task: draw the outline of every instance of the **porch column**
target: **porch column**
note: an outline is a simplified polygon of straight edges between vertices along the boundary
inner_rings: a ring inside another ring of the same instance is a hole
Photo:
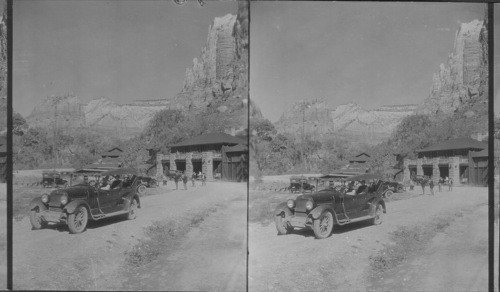
[[[404,157],[403,164],[403,173],[404,177],[403,178],[403,183],[409,182],[411,173],[410,175],[409,164],[409,160],[405,158]]]
[[[416,162],[417,173],[415,174],[419,175],[423,175],[424,171],[423,173],[423,166],[422,168],[423,163],[423,159],[422,158],[418,158]]]
[[[449,167],[449,173],[450,177],[453,181],[453,185],[459,185],[460,181],[460,174],[459,161],[459,157],[450,157],[449,160],[450,160]]]
[[[158,178],[163,177],[164,173],[162,162],[163,158],[164,160],[165,155],[161,154],[157,154],[156,159],[156,177]]]
[[[208,181],[209,180],[213,180],[213,153],[211,152],[202,152],[202,171],[206,176]]]
[[[432,179],[434,182],[434,183],[438,183],[440,177],[439,162],[439,158],[437,157],[438,158],[433,158],[433,165],[432,163],[433,168],[433,172]]]
[[[170,163],[170,170],[177,170],[176,163],[175,164],[176,154],[174,153],[170,153],[169,157]]]
[[[191,178],[191,177],[193,173],[193,169],[192,158],[193,154],[192,152],[188,152],[187,154],[186,152],[186,169],[185,174],[189,177],[187,178]]]

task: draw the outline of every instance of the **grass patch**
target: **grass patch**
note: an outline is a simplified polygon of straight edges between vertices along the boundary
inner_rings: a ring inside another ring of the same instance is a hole
[[[53,189],[46,188],[40,187],[30,187],[18,185],[13,185],[13,218],[17,221],[21,221],[24,217],[29,216],[29,212],[28,208],[30,202],[33,198],[41,196],[44,193],[50,193]]]
[[[378,278],[384,273],[393,269],[401,264],[411,257],[426,249],[426,246],[437,233],[442,231],[448,227],[455,218],[458,217],[456,212],[454,215],[448,216],[441,216],[424,225],[412,226],[401,226],[396,231],[392,232],[390,236],[393,244],[387,245],[375,255],[370,257],[370,270],[372,279]],[[464,215],[460,213],[462,217]]]
[[[130,250],[125,252],[126,263],[132,267],[141,267],[155,260],[162,254],[169,250],[179,239],[190,231],[190,229],[198,226],[212,213],[217,212],[217,207],[211,207],[195,214],[195,215],[188,219],[182,218],[165,221],[156,221],[145,229],[146,238],[142,239]]]
[[[275,193],[277,192],[251,190],[249,197],[249,222],[254,223],[259,223],[263,225],[267,225],[274,221],[274,212],[277,205],[284,202],[290,198],[294,198],[298,196],[298,194],[282,193]]]

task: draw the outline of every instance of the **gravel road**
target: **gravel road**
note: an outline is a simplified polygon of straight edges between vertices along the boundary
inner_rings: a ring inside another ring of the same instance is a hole
[[[400,284],[406,276],[414,275],[411,283],[406,286],[409,290],[434,291],[449,287],[453,287],[465,291],[469,288],[481,291],[487,290],[487,237],[487,188],[460,187],[451,191],[436,192],[435,196],[418,196],[408,199],[388,202],[386,219],[382,225],[374,226],[362,222],[335,228],[332,237],[321,240],[316,240],[312,231],[296,231],[289,235],[277,236],[274,224],[264,226],[254,223],[249,225],[249,291],[365,291],[369,290],[392,291],[404,289]],[[423,254],[415,255],[402,264],[404,272],[387,274],[384,279],[371,280],[370,257],[375,255],[386,246],[392,244],[390,234],[401,226],[423,226],[436,220],[450,220],[450,225],[434,237]],[[416,261],[422,269],[420,273],[413,274]],[[461,252],[461,257],[449,257],[456,252]],[[469,286],[456,286],[466,282]],[[454,286],[445,286],[456,281]],[[463,262],[468,262],[468,266],[464,267]],[[444,262],[437,259],[448,259]],[[432,269],[424,269],[430,265]]]
[[[136,277],[134,285],[130,286],[127,281],[128,276],[124,271],[125,259],[124,252],[130,249],[145,237],[143,229],[158,221],[165,221],[177,218],[187,218],[191,215],[218,206],[216,212],[209,215],[199,227],[192,230],[182,238],[176,239],[176,247],[170,250],[170,255],[160,255],[153,272],[160,274],[165,270],[176,269],[179,262],[183,262],[185,268],[178,270],[175,279],[189,279],[197,284],[204,279],[214,276],[209,284],[214,287],[238,288],[234,281],[245,277],[245,270],[240,267],[246,265],[246,184],[209,182],[205,187],[199,186],[186,190],[173,190],[171,185],[151,190],[157,194],[140,198],[142,206],[139,210],[138,218],[132,221],[111,218],[95,222],[89,226],[85,232],[76,235],[70,234],[65,226],[56,226],[41,230],[32,230],[28,218],[13,223],[13,279],[14,289],[74,290],[88,290],[129,289],[133,290],[154,288],[160,290],[167,289],[159,285],[154,286],[149,278]],[[194,250],[209,250],[211,246],[221,246],[218,253],[203,255],[204,265],[197,265],[192,262],[201,258],[189,255],[188,245]],[[212,269],[210,262],[216,267],[219,263],[232,264],[233,275],[229,277],[219,277],[221,270]],[[221,227],[225,228],[215,236],[211,236],[211,231]],[[185,257],[172,261],[172,255],[184,253]],[[143,269],[144,273],[150,273],[150,270]]]

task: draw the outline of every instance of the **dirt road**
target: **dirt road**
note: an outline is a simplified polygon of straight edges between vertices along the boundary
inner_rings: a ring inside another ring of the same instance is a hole
[[[31,289],[62,290],[153,289],[164,290],[169,287],[162,286],[164,278],[158,276],[166,271],[176,270],[175,278],[169,274],[170,278],[186,285],[188,279],[197,284],[203,283],[204,279],[211,278],[210,287],[226,287],[230,290],[239,287],[233,282],[245,277],[245,270],[240,268],[246,264],[246,242],[245,233],[246,215],[244,206],[246,202],[246,185],[233,183],[210,183],[205,187],[200,186],[187,190],[172,190],[171,186],[154,190],[161,194],[142,197],[138,218],[132,221],[113,219],[98,221],[90,225],[84,233],[74,235],[70,234],[64,225],[36,231],[32,230],[28,218],[13,224],[13,277],[14,289]],[[128,282],[131,277],[126,268],[125,253],[145,238],[145,228],[157,222],[166,222],[170,220],[189,219],[192,214],[197,214],[209,209],[215,210],[206,217],[201,224],[173,242],[166,242],[165,245],[172,245],[167,256],[162,254],[147,269],[143,268],[136,270],[144,274],[133,275],[134,283]],[[226,263],[234,274],[230,277],[218,277],[227,271],[214,269],[218,263]],[[207,252],[214,247],[219,247],[219,252],[212,254]],[[192,256],[189,252],[189,245],[196,251]],[[152,284],[151,278],[158,280],[157,285]],[[150,277],[149,273],[156,273],[158,277]],[[221,230],[212,237],[212,231]],[[203,265],[199,264],[199,259],[203,259]],[[196,254],[203,254],[197,258]]]
[[[395,291],[403,289],[433,291],[451,287],[461,290],[469,288],[483,291],[487,290],[487,220],[487,188],[455,188],[453,192],[437,192],[435,196],[419,196],[408,199],[388,202],[385,222],[381,225],[375,226],[365,223],[358,223],[336,228],[331,237],[321,240],[316,240],[312,231],[297,231],[287,236],[277,236],[274,224],[263,226],[256,224],[249,224],[249,291],[256,291],[365,291],[370,290]],[[423,252],[405,259],[401,264],[403,271],[397,274],[398,267],[389,271],[380,278],[373,278],[373,268],[370,264],[371,258],[392,244],[391,234],[402,226],[413,227],[424,227],[437,222],[446,222],[427,245]],[[445,286],[453,281],[457,284],[469,283],[465,286]],[[405,278],[409,280],[411,275],[411,281],[405,286],[400,285]],[[461,257],[448,257],[457,252],[461,252]],[[422,268],[419,273],[413,274],[418,267]],[[468,267],[463,267],[464,262],[468,263]],[[445,262],[438,260],[448,258]],[[425,269],[430,265],[432,269]]]

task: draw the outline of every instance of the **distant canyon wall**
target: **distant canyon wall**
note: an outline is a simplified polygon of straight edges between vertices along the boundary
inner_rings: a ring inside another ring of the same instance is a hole
[[[348,138],[361,139],[361,142],[372,144],[377,143],[388,137],[394,129],[404,117],[414,113],[417,105],[389,105],[371,110],[366,110],[354,103],[350,103],[339,106],[335,108],[329,108],[324,100],[320,99],[310,101],[304,101],[296,103],[286,110],[281,117],[275,124],[275,126],[278,132],[301,135],[303,126],[306,134],[318,137],[340,135]]]
[[[229,14],[225,16],[215,18],[213,24],[209,26],[206,44],[202,49],[200,56],[194,59],[192,68],[186,69],[183,88],[181,92],[174,97],[154,100],[138,100],[128,104],[118,104],[107,98],[98,98],[83,104],[76,96],[48,97],[42,100],[26,119],[29,125],[47,127],[87,127],[119,133],[128,137],[137,134],[146,126],[148,122],[158,111],[169,108],[178,109],[195,114],[199,111],[212,108],[239,118],[238,123],[242,129],[247,127],[249,102],[248,95],[248,5],[245,1],[238,1],[238,15]],[[261,114],[258,109],[252,107],[252,114],[257,115]]]
[[[487,23],[478,20],[462,24],[457,32],[453,51],[449,56],[447,62],[440,65],[440,71],[434,74],[428,97],[421,103],[417,105],[394,105],[384,106],[377,109],[366,110],[354,103],[350,103],[333,108],[329,108],[325,101],[320,99],[299,101],[287,108],[275,125],[279,132],[294,134],[299,140],[304,126],[304,133],[321,138],[340,136],[364,143],[375,144],[387,139],[404,117],[414,114],[425,114],[433,117],[449,115],[461,111],[468,117],[479,117],[487,115],[488,87],[488,40]]]

